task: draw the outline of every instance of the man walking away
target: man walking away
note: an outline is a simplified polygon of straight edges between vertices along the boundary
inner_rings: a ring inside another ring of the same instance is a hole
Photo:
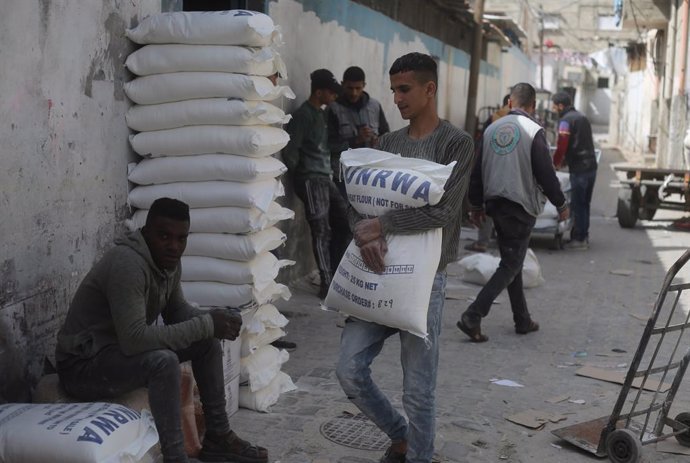
[[[523,290],[522,269],[532,229],[544,206],[546,196],[558,208],[559,220],[565,220],[570,212],[552,164],[548,146],[543,128],[531,116],[535,110],[536,96],[535,88],[526,83],[519,83],[511,90],[509,114],[490,125],[483,137],[482,148],[472,173],[469,194],[473,221],[480,224],[484,219],[485,214],[493,218],[501,260],[496,271],[457,323],[458,328],[470,337],[471,342],[484,342],[489,339],[481,331],[481,318],[486,317],[496,297],[507,287],[514,321],[516,334],[526,334],[538,330],[539,326],[530,316]]]
[[[359,67],[353,66],[346,69],[342,79],[343,94],[334,102],[329,105],[328,112],[328,139],[334,181],[343,195],[346,196],[344,185],[340,178],[340,156],[342,152],[350,148],[373,147],[377,146],[378,138],[390,131],[388,123],[380,103],[369,95],[364,89],[366,85],[364,71]]]
[[[409,126],[383,136],[380,140],[379,149],[404,156],[428,160],[445,165],[458,161],[445,185],[445,192],[438,205],[391,211],[372,219],[363,219],[351,208],[351,221],[356,223],[354,228],[355,240],[368,269],[380,273],[384,271],[387,246],[386,237],[393,234],[414,234],[437,228],[443,228],[442,253],[429,300],[427,325],[428,341],[407,332],[350,317],[346,321],[341,338],[340,355],[336,371],[340,383],[348,398],[393,441],[380,463],[431,463],[434,447],[435,425],[435,392],[439,353],[439,339],[445,295],[446,265],[457,257],[462,216],[462,203],[469,181],[469,173],[474,157],[473,140],[468,134],[438,117],[436,104],[437,84],[437,65],[431,56],[419,53],[410,53],[397,59],[389,70],[391,89],[402,118],[410,121]],[[372,380],[370,365],[382,349],[386,339],[397,333],[400,339],[403,376],[403,403],[407,416],[407,420],[393,407],[389,400]]]
[[[327,128],[325,116],[322,107],[333,102],[341,91],[341,87],[328,69],[318,69],[311,74],[311,92],[309,98],[292,114],[292,118],[286,129],[290,136],[290,141],[283,151],[283,160],[291,173],[296,194],[304,203],[306,218],[310,227],[312,238],[312,247],[321,278],[318,296],[321,300],[326,297],[333,275],[351,239],[351,234],[347,217],[347,203],[333,182],[330,155],[327,145]]]
[[[594,147],[591,125],[587,117],[573,108],[571,98],[566,92],[560,92],[553,95],[554,110],[558,112],[560,118],[559,122],[557,148],[553,161],[555,167],[559,169],[564,159],[570,173],[571,193],[571,206],[574,219],[570,242],[565,245],[566,249],[579,250],[586,250],[589,246],[589,231],[590,207],[597,171],[597,164]]]

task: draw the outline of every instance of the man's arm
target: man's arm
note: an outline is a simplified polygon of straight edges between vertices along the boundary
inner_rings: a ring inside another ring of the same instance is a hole
[[[175,350],[183,349],[198,341],[212,337],[214,333],[213,321],[210,315],[206,314],[188,319],[172,325],[147,324],[146,316],[147,312],[147,302],[145,286],[146,278],[145,271],[138,265],[133,262],[120,261],[117,275],[109,278],[107,284],[106,293],[121,350],[127,355],[133,355],[147,351],[164,348]]]
[[[308,122],[302,114],[302,112],[296,112],[288,124],[285,129],[289,133],[290,139],[288,143],[282,151],[282,158],[289,171],[294,171],[299,164],[300,156],[299,149],[302,145],[304,136],[307,128]]]
[[[457,217],[458,212],[462,207],[462,203],[468,187],[471,167],[474,159],[474,144],[472,138],[465,134],[447,148],[454,154],[442,162],[449,163],[454,160],[458,161],[445,185],[445,191],[439,203],[433,206],[429,206],[391,211],[379,217],[383,234],[414,234],[426,231],[431,229],[444,227]]]
[[[548,143],[545,136],[544,130],[542,128],[533,139],[531,150],[531,163],[533,173],[537,182],[546,196],[557,208],[559,212],[567,208],[567,204],[551,160],[549,152]]]
[[[565,159],[571,133],[570,129],[570,125],[567,121],[563,120],[559,122],[559,126],[557,144],[557,148],[553,158],[553,164],[556,168],[560,168],[562,164]]]

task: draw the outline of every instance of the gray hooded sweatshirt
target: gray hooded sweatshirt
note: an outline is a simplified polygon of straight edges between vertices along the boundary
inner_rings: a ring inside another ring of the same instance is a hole
[[[116,246],[108,251],[86,276],[80,285],[73,299],[62,328],[58,334],[56,353],[57,362],[91,358],[106,346],[117,344],[125,355],[133,355],[156,349],[178,350],[188,347],[193,343],[213,336],[213,322],[210,315],[193,307],[184,300],[180,285],[180,266],[173,270],[162,270],[154,262],[141,232],[135,231],[116,241]],[[156,323],[160,314],[165,324]]]

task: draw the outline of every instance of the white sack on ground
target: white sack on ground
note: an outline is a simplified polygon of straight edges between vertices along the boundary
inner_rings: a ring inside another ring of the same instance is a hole
[[[181,281],[182,289],[186,299],[190,302],[196,303],[202,307],[208,307],[227,306],[241,308],[249,306],[266,304],[281,299],[288,300],[291,296],[289,289],[285,285],[272,282],[260,291],[257,288],[250,284],[235,285],[216,282],[191,282]]]
[[[126,36],[137,44],[166,43],[234,45],[261,47],[273,44],[280,44],[280,31],[269,16],[259,12],[243,10],[231,10],[227,11],[199,12],[170,12],[154,14],[143,19],[136,27],[126,30]]]
[[[280,221],[294,218],[294,211],[283,207],[273,201],[265,213],[256,208],[228,207],[221,207],[190,209],[190,233],[231,233],[238,234],[255,232],[272,227]],[[132,218],[125,221],[127,227],[133,231],[144,226],[148,210],[140,209],[133,214]]]
[[[265,212],[273,200],[284,195],[284,188],[281,182],[275,179],[269,179],[260,181],[248,183],[221,181],[191,182],[177,182],[164,184],[144,186],[138,186],[131,190],[128,196],[128,202],[130,206],[142,209],[148,209],[155,200],[162,197],[174,198],[187,203],[190,208],[200,208],[232,206],[249,208],[254,207]]]
[[[260,100],[269,101],[284,96],[292,100],[296,96],[288,86],[275,86],[267,77],[217,72],[178,72],[176,73],[158,74],[140,77],[124,84],[124,90],[128,97],[137,104],[156,104],[186,100],[203,98],[228,97],[249,100]]]
[[[292,391],[297,389],[290,377],[284,372],[279,372],[271,383],[265,388],[255,392],[251,392],[247,386],[240,386],[239,391],[239,405],[240,407],[266,413],[270,412],[270,407],[278,401],[280,394],[287,392]]]
[[[285,350],[280,350],[270,345],[266,345],[259,348],[251,355],[241,358],[240,363],[240,384],[246,383],[251,392],[255,392],[268,386],[278,373],[284,363],[289,360],[289,353]]]
[[[184,256],[195,256],[212,257],[244,262],[250,261],[260,254],[273,250],[282,245],[286,240],[286,235],[279,229],[275,227],[245,235],[222,233],[189,233]]]
[[[279,151],[287,145],[290,137],[286,131],[278,127],[256,126],[199,125],[147,132],[130,135],[129,139],[134,151],[144,157],[179,156],[209,153],[230,154],[252,157],[266,157]]]
[[[471,283],[482,285],[486,284],[496,271],[500,262],[500,258],[495,256],[483,253],[477,253],[462,258],[458,263],[462,271],[462,280]],[[528,249],[523,265],[522,276],[524,288],[532,288],[541,285],[544,281],[540,265],[534,252],[530,249]]]
[[[126,59],[125,66],[133,73],[140,76],[155,74],[177,72],[225,72],[266,76],[270,76],[279,72],[282,78],[287,79],[287,74],[285,64],[279,54],[271,48],[251,48],[239,46],[216,45],[154,44],[142,47],[131,54]]]
[[[0,462],[106,463],[136,462],[143,458],[149,449],[158,442],[158,435],[153,419],[147,409],[140,413],[121,405],[106,403],[16,404],[0,405]]]
[[[259,334],[270,328],[284,328],[288,323],[288,319],[280,313],[274,305],[270,304],[266,304],[259,307],[252,316],[252,317],[243,322],[243,329],[248,333],[255,334]]]
[[[376,274],[366,267],[357,246],[352,241],[346,251],[333,278],[325,303],[327,307],[361,319],[400,329],[422,337],[427,336],[427,315],[429,299],[441,253],[442,229],[438,228],[414,235],[387,235],[388,251],[384,259],[385,267],[383,274]],[[341,161],[348,198],[352,206],[362,215],[377,216],[392,210],[438,204],[444,191],[443,188],[455,164],[443,165],[419,159],[406,158],[376,150],[365,148],[342,152]]]
[[[276,278],[281,268],[294,264],[296,262],[289,260],[280,260],[267,251],[248,262],[244,262],[200,256],[183,256],[181,266],[181,280],[186,281],[209,281],[233,284],[253,284],[258,291],[262,290]]]
[[[250,356],[260,348],[264,346],[268,345],[274,341],[283,337],[287,334],[281,328],[267,328],[260,333],[254,333],[244,332],[241,337],[241,350],[240,357],[242,358]]]
[[[205,154],[193,156],[173,156],[145,159],[136,164],[130,164],[128,179],[132,182],[139,185],[161,184],[186,181],[197,182],[218,180],[238,182],[250,182],[276,178],[287,171],[287,167],[279,160],[273,157],[253,158],[242,156],[223,154]]]
[[[146,105],[134,105],[126,112],[126,121],[129,128],[138,131],[148,131],[161,130],[193,125],[260,125],[283,124],[289,122],[291,116],[285,114],[283,110],[270,103],[262,101],[250,101],[228,98],[203,98],[166,103]]]

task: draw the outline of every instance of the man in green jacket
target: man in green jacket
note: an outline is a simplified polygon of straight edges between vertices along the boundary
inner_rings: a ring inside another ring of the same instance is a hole
[[[321,287],[318,295],[321,300],[326,297],[333,275],[351,239],[351,234],[347,217],[347,204],[332,179],[331,157],[328,145],[328,136],[325,112],[322,108],[335,100],[341,91],[341,87],[328,69],[319,69],[311,73],[311,93],[309,98],[292,114],[292,118],[286,129],[290,136],[290,141],[283,151],[283,160],[292,175],[295,191],[304,204],[306,217],[311,230],[313,252],[320,273]]]
[[[151,205],[144,228],[123,237],[97,262],[81,283],[72,301],[63,326],[59,333],[56,352],[57,368],[60,380],[67,393],[80,400],[95,401],[115,397],[141,387],[148,387],[149,403],[160,438],[161,449],[165,463],[185,463],[190,461],[185,453],[181,421],[180,392],[180,362],[191,360],[193,371],[199,389],[207,429],[199,459],[203,461],[229,461],[247,463],[263,463],[268,461],[267,450],[240,439],[230,428],[225,408],[222,350],[219,339],[235,340],[239,334],[242,322],[238,313],[225,309],[200,310],[193,307],[185,300],[180,287],[180,260],[185,248],[190,225],[189,208],[184,202],[168,198],[160,198]]]

